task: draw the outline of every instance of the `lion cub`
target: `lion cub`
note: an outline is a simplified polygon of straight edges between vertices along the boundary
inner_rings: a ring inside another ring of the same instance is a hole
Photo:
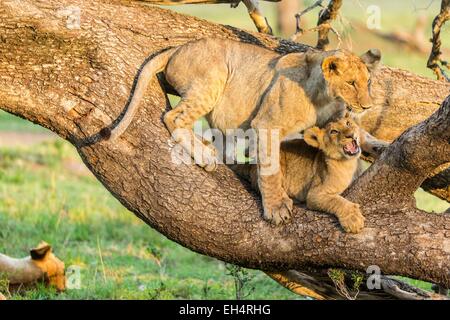
[[[161,72],[168,87],[181,97],[180,103],[164,115],[163,120],[172,137],[194,159],[195,163],[209,171],[214,170],[218,164],[218,150],[211,145],[206,145],[192,130],[194,123],[204,115],[211,128],[217,129],[226,135],[229,130],[254,130],[258,139],[257,149],[258,183],[264,210],[263,217],[270,222],[278,224],[289,220],[293,202],[282,188],[282,176],[278,159],[280,148],[279,140],[317,125],[322,126],[349,108],[358,114],[371,107],[372,101],[369,92],[371,73],[380,61],[381,55],[378,50],[370,50],[360,57],[346,50],[319,52],[314,50],[283,55],[259,46],[223,39],[206,38],[187,43],[178,47],[169,49],[151,57],[143,64],[122,118],[112,123],[112,127],[102,129],[102,135],[113,141],[125,131],[135,117],[150,82]],[[194,144],[202,147],[193,149]],[[141,117],[145,116],[142,110]]]
[[[365,220],[358,205],[347,200],[340,195],[350,184],[357,172],[359,159],[361,152],[360,144],[361,138],[360,128],[348,114],[337,121],[328,123],[323,129],[316,127],[308,129],[304,132],[304,140],[298,140],[282,143],[280,158],[284,180],[283,187],[289,196],[301,202],[305,202],[308,208],[334,214],[338,218],[341,225],[346,232],[357,233],[363,229]],[[257,169],[255,165],[237,165],[231,167],[239,174],[250,179],[255,187],[257,186]]]

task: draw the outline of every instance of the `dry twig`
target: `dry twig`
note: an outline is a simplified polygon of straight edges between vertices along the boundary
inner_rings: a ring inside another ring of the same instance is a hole
[[[323,25],[327,25],[329,26],[322,29],[319,29],[318,34],[318,40],[316,48],[320,50],[326,50],[330,42],[329,41],[328,35],[331,28],[331,21],[335,20],[342,5],[342,0],[330,0],[328,6],[319,12],[318,26]]]
[[[323,7],[323,1],[325,0],[318,0],[310,6],[300,12],[295,15],[296,21],[296,31],[293,37],[301,36],[304,32],[301,28],[301,17],[304,15],[317,7]]]
[[[450,19],[450,0],[442,0],[440,12],[433,21],[432,28],[432,49],[427,63],[427,67],[433,70],[439,80],[444,80],[450,81],[450,78],[445,74],[444,68],[450,69],[448,62],[442,59],[441,45],[442,43],[440,37],[441,29],[444,23]]]
[[[268,34],[272,35],[273,34],[272,29],[269,24],[267,18],[263,15],[262,11],[259,6],[259,0],[242,0],[242,1],[247,8],[251,19],[252,19],[259,32]]]
[[[340,34],[338,33],[336,29],[332,27],[331,23],[337,16],[339,10],[342,5],[342,0],[331,0],[326,8],[323,5],[324,0],[318,0],[308,7],[295,15],[296,21],[296,32],[291,38],[292,41],[297,41],[299,37],[308,32],[318,32],[318,42],[316,47],[321,50],[325,50],[329,43],[328,35],[330,30],[337,36],[338,42],[338,48],[342,41]],[[301,29],[301,17],[307,13],[318,7],[324,8],[319,12],[319,17],[318,22],[316,27],[305,30]]]

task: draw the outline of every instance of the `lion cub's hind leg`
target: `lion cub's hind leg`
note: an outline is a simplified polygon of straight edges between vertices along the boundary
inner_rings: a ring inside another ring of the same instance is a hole
[[[214,108],[214,104],[208,104],[209,101],[202,99],[182,98],[178,105],[173,109],[167,112],[164,117],[164,122],[171,133],[174,140],[182,146],[190,155],[196,164],[208,171],[214,171],[218,162],[216,149],[210,145],[205,145],[201,139],[195,135],[192,129],[195,122],[203,116],[207,115]]]

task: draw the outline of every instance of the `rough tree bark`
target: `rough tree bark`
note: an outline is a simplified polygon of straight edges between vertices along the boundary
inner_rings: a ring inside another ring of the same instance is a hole
[[[168,133],[160,118],[169,105],[158,82],[153,81],[135,120],[126,132],[114,143],[100,142],[91,146],[82,146],[82,141],[112,123],[122,112],[138,69],[146,58],[159,50],[204,37],[228,38],[256,44],[282,53],[309,50],[305,46],[267,36],[218,25],[155,7],[141,5],[135,2],[107,0],[5,0],[0,3],[0,108],[46,127],[73,143],[86,164],[109,191],[141,219],[171,239],[195,251],[246,267],[272,271],[311,267],[339,267],[364,271],[370,265],[378,265],[384,274],[398,274],[450,286],[450,216],[428,214],[414,208],[412,193],[426,178],[436,173],[435,166],[443,169],[450,160],[449,144],[449,103],[443,105],[433,118],[408,131],[347,192],[347,197],[361,204],[367,223],[363,233],[356,235],[344,234],[333,217],[296,206],[292,223],[275,229],[260,219],[261,204],[256,193],[224,166],[210,175],[194,165],[175,165],[171,160],[171,146]],[[373,81],[375,107],[363,117],[364,127],[381,139],[393,140],[409,127],[427,118],[434,113],[449,92],[450,84],[423,78],[402,70],[381,67]],[[438,190],[442,198],[450,200],[446,170],[439,183],[428,180],[430,190]],[[78,6],[81,10],[81,28],[67,28],[69,6]]]

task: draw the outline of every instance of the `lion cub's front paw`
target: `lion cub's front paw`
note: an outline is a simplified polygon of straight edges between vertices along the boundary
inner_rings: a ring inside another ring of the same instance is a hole
[[[339,216],[339,221],[341,225],[346,232],[353,233],[357,233],[361,232],[364,227],[364,223],[365,219],[361,212],[358,204],[351,204],[353,205],[349,206],[345,213]]]
[[[218,162],[217,153],[215,148],[210,146],[205,145],[201,147],[203,148],[196,148],[199,150],[195,150],[194,159],[196,164],[203,168],[204,170],[209,172],[213,171],[217,168],[218,164]]]
[[[264,204],[264,211],[263,218],[267,221],[275,225],[279,225],[290,220],[291,216],[291,212],[293,208],[293,202],[290,198],[286,196],[280,202],[272,204]]]

